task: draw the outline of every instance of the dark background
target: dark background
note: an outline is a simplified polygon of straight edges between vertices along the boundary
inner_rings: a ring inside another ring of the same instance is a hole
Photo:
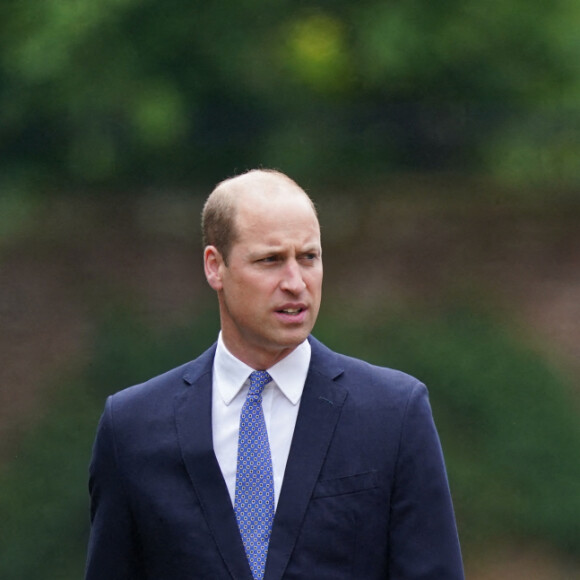
[[[427,383],[446,456],[469,579],[570,580],[580,574],[580,428],[579,424],[580,332],[580,46],[577,39],[580,11],[572,0],[534,3],[512,0],[427,2],[267,2],[261,0],[200,4],[182,1],[120,0],[4,0],[0,12],[0,577],[10,580],[81,578],[88,530],[87,468],[96,424],[106,395],[196,356],[215,339],[218,326],[215,300],[202,275],[199,223],[200,206],[217,181],[254,167],[276,167],[296,179],[318,203],[323,231],[325,275],[323,308],[314,334],[336,349],[413,373]]]

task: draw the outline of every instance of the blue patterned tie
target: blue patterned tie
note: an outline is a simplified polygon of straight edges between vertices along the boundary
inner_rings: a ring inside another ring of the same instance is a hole
[[[254,579],[259,580],[263,579],[274,512],[274,489],[272,464],[267,431],[262,406],[262,392],[266,384],[272,380],[267,371],[253,371],[250,376],[250,388],[241,412],[240,421],[237,468],[234,509],[248,560]]]

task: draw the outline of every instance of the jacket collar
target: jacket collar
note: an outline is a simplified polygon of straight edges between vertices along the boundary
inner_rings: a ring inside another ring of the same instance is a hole
[[[348,392],[334,380],[343,373],[335,354],[311,336],[312,356],[302,398],[273,527],[265,573],[265,580],[279,580],[283,575],[297,540],[306,511],[325,459]]]

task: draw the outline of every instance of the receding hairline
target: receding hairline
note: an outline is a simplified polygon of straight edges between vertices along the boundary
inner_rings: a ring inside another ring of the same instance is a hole
[[[257,193],[264,192],[272,195],[294,193],[302,196],[308,200],[315,214],[317,215],[317,211],[314,203],[308,194],[291,178],[285,174],[277,170],[269,169],[254,169],[245,173],[228,178],[219,183],[214,189],[208,198],[206,205],[210,200],[214,200],[219,203],[231,204],[235,208],[237,200],[245,194]]]
[[[242,174],[229,178],[218,183],[205,202],[202,213],[202,231],[204,247],[214,245],[222,255],[226,263],[230,248],[237,238],[235,227],[237,211],[241,200],[250,196],[278,196],[297,195],[307,201],[317,221],[318,215],[315,204],[306,192],[293,180],[282,172],[271,169],[254,169]]]

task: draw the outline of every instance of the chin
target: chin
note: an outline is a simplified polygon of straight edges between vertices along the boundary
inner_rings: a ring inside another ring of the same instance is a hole
[[[279,341],[280,346],[284,348],[294,348],[301,344],[308,337],[309,333],[301,332],[300,334],[296,334],[289,336],[284,340],[283,339]]]

